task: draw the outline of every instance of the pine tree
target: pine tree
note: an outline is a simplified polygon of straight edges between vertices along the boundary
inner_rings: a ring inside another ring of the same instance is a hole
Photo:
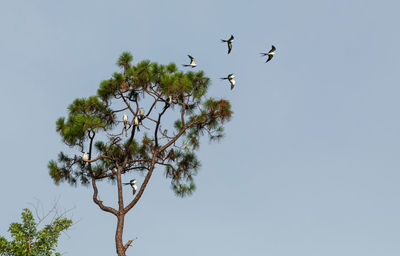
[[[205,98],[211,80],[205,76],[203,71],[195,72],[180,72],[174,63],[163,65],[145,60],[132,66],[133,56],[129,53],[124,51],[116,63],[121,69],[113,74],[111,78],[100,83],[97,95],[74,100],[68,109],[68,118],[59,118],[56,123],[56,129],[66,145],[76,149],[76,153],[71,155],[61,152],[58,157],[58,161],[50,161],[48,165],[50,175],[56,184],[67,182],[72,185],[78,184],[89,185],[93,188],[93,200],[102,210],[117,216],[117,225],[115,234],[116,250],[119,256],[124,255],[132,240],[124,244],[122,240],[125,216],[139,201],[156,167],[165,167],[166,178],[171,180],[171,186],[176,195],[183,197],[192,193],[195,189],[194,178],[199,168],[200,164],[195,154],[199,147],[200,138],[205,135],[211,140],[219,140],[223,135],[223,123],[231,118],[232,113],[229,101],[222,99]],[[118,208],[113,208],[104,204],[98,197],[99,193],[97,183],[104,180],[115,182],[118,193]],[[123,176],[133,172],[142,172],[145,177],[133,199],[123,200]],[[127,122],[125,115],[130,116]],[[84,151],[86,156],[82,157]]]

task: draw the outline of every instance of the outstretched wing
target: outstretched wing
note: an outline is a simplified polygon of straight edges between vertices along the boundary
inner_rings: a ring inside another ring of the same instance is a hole
[[[273,55],[268,55],[268,59],[267,59],[266,63],[270,61],[273,57]]]
[[[228,42],[228,54],[231,52],[232,48],[232,42]]]
[[[270,51],[268,52],[270,53],[275,52],[276,49],[274,45],[272,45],[272,47]]]

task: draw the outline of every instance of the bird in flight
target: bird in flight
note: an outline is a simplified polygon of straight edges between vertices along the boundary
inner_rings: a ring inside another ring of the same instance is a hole
[[[131,186],[133,191],[132,192],[133,196],[137,190],[136,180],[135,179],[131,179],[129,183],[122,183],[125,185],[129,185]]]
[[[266,53],[261,53],[262,56],[268,56],[268,58],[266,62],[266,63],[270,61],[273,57],[275,53],[276,49],[274,45],[272,45],[272,47],[270,51]]]
[[[195,59],[190,55],[187,56],[190,58],[190,64],[183,64],[184,67],[189,67],[189,66],[193,68],[197,66],[195,62]]]
[[[222,39],[220,40],[224,43],[226,42],[228,46],[228,54],[231,52],[232,48],[232,42],[234,41],[234,37],[232,34],[231,37],[227,40]]]
[[[231,90],[234,88],[235,84],[235,82],[234,77],[235,77],[233,73],[231,74],[230,74],[226,77],[220,78],[224,80],[228,79],[231,85]]]

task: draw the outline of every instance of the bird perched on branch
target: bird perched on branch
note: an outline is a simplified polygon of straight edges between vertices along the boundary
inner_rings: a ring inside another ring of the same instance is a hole
[[[124,112],[123,116],[123,120],[124,126],[122,131],[122,135],[124,131],[125,131],[127,137],[128,123],[128,117]]]
[[[187,55],[190,59],[190,64],[183,64],[184,67],[189,67],[189,66],[193,68],[197,66],[195,62],[195,60],[191,55]]]
[[[83,152],[82,160],[84,161],[88,161],[89,160],[89,156],[87,152]]]
[[[139,121],[138,116],[135,116],[134,120],[134,124],[136,128],[137,126],[137,130],[140,131],[139,126]]]
[[[144,108],[140,108],[139,113],[139,122],[141,125],[144,118],[145,113]]]
[[[137,180],[133,179],[128,183],[123,183],[123,185],[130,185],[132,188],[132,194],[134,195],[136,193],[137,189],[136,181]]]
[[[230,74],[226,77],[220,78],[223,80],[228,79],[231,85],[231,90],[234,88],[235,84],[235,82],[234,77],[235,77],[233,73],[231,74]]]
[[[128,121],[128,117],[124,112],[123,116],[123,120],[125,127],[127,125]]]
[[[172,103],[172,96],[171,95],[166,99],[165,100],[163,99],[165,103],[164,109],[167,109]]]
[[[226,40],[222,39],[220,40],[224,43],[226,42],[228,46],[228,54],[231,52],[232,48],[232,42],[234,41],[234,37],[232,34],[231,37],[228,39]]]
[[[272,45],[272,47],[270,51],[266,53],[261,53],[262,56],[268,56],[268,60],[267,58],[266,63],[270,61],[273,57],[275,53],[276,49],[274,45]]]

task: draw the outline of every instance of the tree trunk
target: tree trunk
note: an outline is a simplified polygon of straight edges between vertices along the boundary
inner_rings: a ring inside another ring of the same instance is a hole
[[[118,256],[125,256],[125,252],[126,250],[124,247],[122,237],[123,237],[124,219],[125,216],[124,209],[123,199],[122,184],[121,178],[122,168],[123,167],[119,166],[117,168],[117,178],[118,198],[118,203],[119,209],[117,217],[117,227],[115,236],[116,248]],[[124,166],[126,163],[125,161]]]
[[[124,219],[124,215],[119,215],[117,221],[117,227],[115,237],[116,247],[117,255],[120,256],[125,256],[125,249],[123,243],[122,237],[123,235]]]

